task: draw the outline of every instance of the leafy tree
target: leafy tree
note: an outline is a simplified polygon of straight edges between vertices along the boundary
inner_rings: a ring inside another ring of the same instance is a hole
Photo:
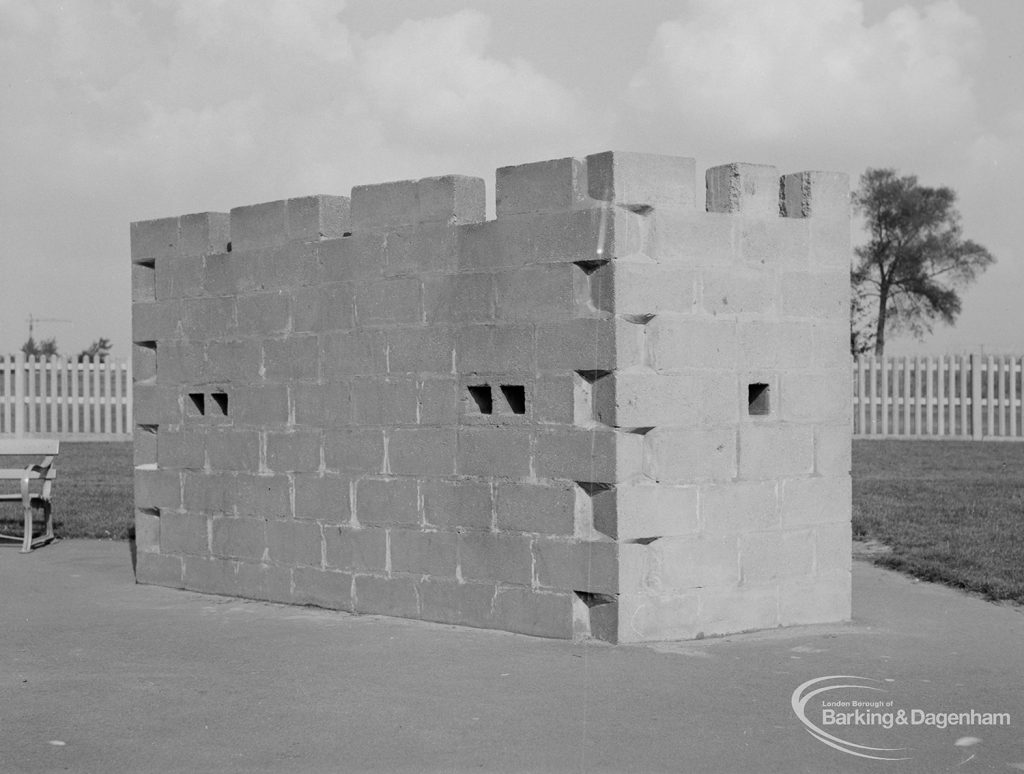
[[[859,190],[853,194],[853,204],[865,218],[870,240],[855,251],[859,260],[852,274],[853,291],[851,345],[854,350],[872,341],[876,356],[883,356],[887,330],[907,329],[918,338],[931,331],[935,319],[952,326],[961,310],[960,291],[996,260],[983,246],[963,238],[955,193],[947,187],[931,188],[920,185],[915,176],[898,177],[893,169],[868,169],[861,177]],[[872,326],[865,325],[865,313]]]
[[[56,340],[52,338],[42,340],[37,343],[31,335],[30,335],[27,341],[22,345],[21,350],[27,357],[35,356],[42,357],[56,356],[58,354]]]
[[[82,362],[89,357],[92,362],[105,362],[109,355],[109,351],[111,348],[111,343],[109,339],[101,337],[80,353],[76,358],[78,362]]]

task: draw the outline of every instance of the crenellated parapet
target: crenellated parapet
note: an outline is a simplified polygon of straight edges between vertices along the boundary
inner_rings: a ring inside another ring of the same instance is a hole
[[[708,170],[702,197],[693,159],[610,152],[498,169],[495,220],[486,220],[483,180],[454,175],[355,187],[349,196],[311,196],[132,224],[136,437],[136,515],[140,581],[235,595],[562,637],[592,636],[617,642],[681,638],[849,617],[850,527],[848,351],[849,192],[845,175],[810,171],[781,176],[769,165],[731,164]]]

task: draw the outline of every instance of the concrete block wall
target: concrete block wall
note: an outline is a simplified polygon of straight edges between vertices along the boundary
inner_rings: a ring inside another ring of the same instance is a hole
[[[710,169],[702,201],[692,159],[611,152],[498,169],[495,220],[486,222],[483,180],[454,176],[355,187],[349,196],[314,196],[131,224],[136,430],[136,526],[139,581],[209,592],[567,638],[591,636],[615,642],[686,638],[791,624],[840,620],[849,616],[850,427],[847,358],[849,222],[845,176],[811,172],[780,177],[772,167],[738,164]]]

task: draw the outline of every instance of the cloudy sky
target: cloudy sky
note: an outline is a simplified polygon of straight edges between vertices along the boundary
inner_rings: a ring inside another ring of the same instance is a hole
[[[496,166],[616,149],[693,156],[701,169],[734,160],[774,164],[783,172],[805,169],[845,170],[855,182],[866,167],[891,167],[958,191],[966,235],[990,248],[999,261],[964,297],[964,310],[956,329],[940,329],[922,345],[897,339],[892,352],[985,350],[1024,352],[1021,185],[1024,176],[1024,2],[1016,0],[571,0],[143,0],[0,1],[0,353],[16,350],[26,338],[28,315],[70,321],[37,323],[36,338],[56,336],[62,352],[75,353],[101,335],[113,339],[115,354],[129,354],[129,222],[314,193],[347,194],[353,185],[448,173],[480,175],[492,190]]]

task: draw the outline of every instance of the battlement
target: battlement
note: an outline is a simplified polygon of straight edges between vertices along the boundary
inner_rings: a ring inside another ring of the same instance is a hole
[[[494,220],[485,220],[485,182],[458,174],[354,187],[350,197],[317,195],[131,224],[136,422],[136,516],[140,580],[206,591],[563,637],[592,636],[615,641],[665,639],[845,618],[849,615],[848,183],[844,175],[812,171],[781,175],[770,165],[730,164],[708,170],[701,200],[693,159],[609,152],[498,169]]]

